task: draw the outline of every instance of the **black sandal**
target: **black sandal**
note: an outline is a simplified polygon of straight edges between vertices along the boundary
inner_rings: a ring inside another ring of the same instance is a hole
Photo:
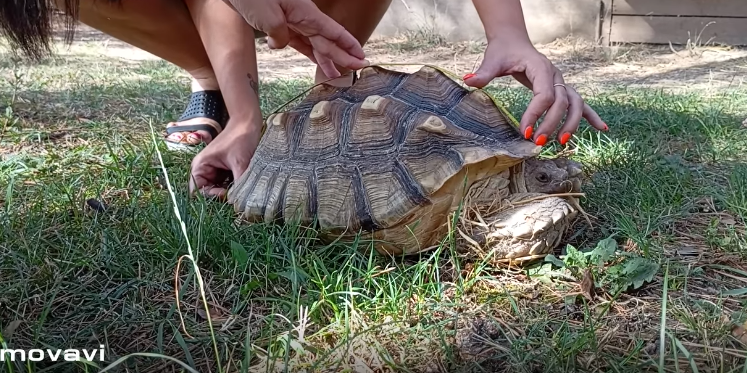
[[[205,118],[213,120],[218,123],[220,130],[217,130],[212,124],[177,125],[166,127],[166,138],[174,133],[204,131],[209,132],[213,140],[224,130],[229,116],[221,92],[217,90],[205,90],[191,93],[186,107],[182,115],[178,118],[177,122],[180,122],[195,118]],[[165,138],[168,148],[189,149],[193,149],[198,145],[193,145],[182,142],[175,142]]]

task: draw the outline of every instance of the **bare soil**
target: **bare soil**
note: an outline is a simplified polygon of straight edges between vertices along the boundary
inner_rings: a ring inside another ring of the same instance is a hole
[[[742,86],[747,81],[747,49],[710,46],[670,46],[626,45],[607,47],[598,46],[588,41],[571,38],[567,38],[543,45],[536,45],[537,49],[548,57],[563,73],[567,83],[576,85],[581,89],[612,85],[658,87],[676,90],[711,90]],[[477,69],[483,58],[484,44],[475,42],[451,43],[433,42],[403,39],[379,38],[370,41],[365,47],[368,59],[375,64],[392,62],[414,64],[396,68],[409,71],[416,69],[422,64],[436,65],[449,70],[461,76]],[[92,29],[80,26],[72,46],[58,50],[60,54],[97,56],[129,61],[154,60],[158,57]],[[282,50],[270,50],[265,43],[259,42],[257,46],[260,78],[264,80],[304,78],[313,79],[315,67],[306,57],[289,48]],[[517,84],[512,78],[500,78],[498,82]]]

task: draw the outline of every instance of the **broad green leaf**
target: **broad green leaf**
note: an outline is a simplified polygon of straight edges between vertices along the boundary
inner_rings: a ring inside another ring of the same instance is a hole
[[[537,279],[541,282],[547,284],[553,283],[550,277],[553,265],[550,263],[545,263],[532,268],[527,269],[527,275],[531,278]]]
[[[659,269],[659,265],[647,259],[638,257],[640,258],[634,258],[630,260],[625,264],[624,273],[627,274],[628,281],[633,285],[634,289],[636,289],[643,285],[644,282],[650,282]]]
[[[611,258],[615,252],[617,248],[617,243],[614,239],[610,238],[606,238],[606,239],[599,241],[597,245],[591,254],[592,260],[594,260],[597,265],[601,266]]]
[[[234,260],[239,266],[242,270],[246,268],[248,261],[248,254],[244,247],[240,244],[232,240],[230,246],[231,246],[232,254]]]
[[[545,262],[547,262],[551,263],[556,266],[562,268],[565,266],[565,263],[561,260],[553,255],[554,254],[550,254],[545,257]]]
[[[584,267],[586,263],[584,254],[571,245],[567,245],[566,252],[567,254],[563,261],[567,266],[571,266]]]

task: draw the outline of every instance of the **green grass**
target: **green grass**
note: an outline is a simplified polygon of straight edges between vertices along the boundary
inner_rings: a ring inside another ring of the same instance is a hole
[[[709,94],[675,95],[659,91],[604,87],[584,95],[612,129],[602,135],[584,126],[571,145],[591,176],[582,205],[594,217],[592,229],[581,218],[566,241],[578,249],[592,249],[604,238],[613,237],[622,251],[649,258],[662,268],[652,282],[614,297],[600,288],[592,301],[578,295],[578,279],[493,266],[459,258],[448,245],[415,258],[386,258],[370,253],[364,241],[352,246],[321,245],[309,229],[258,225],[236,227],[231,207],[186,197],[188,157],[162,151],[176,201],[202,275],[220,357],[216,357],[193,268],[182,260],[178,276],[182,326],[175,299],[176,265],[188,249],[151,142],[150,125],[157,129],[178,116],[187,96],[188,80],[180,71],[164,63],[126,64],[94,59],[50,59],[33,67],[4,58],[0,68],[0,290],[0,329],[3,345],[12,348],[106,348],[106,365],[133,352],[169,355],[201,372],[216,371],[218,359],[224,371],[282,371],[283,364],[290,364],[289,371],[352,370],[357,362],[376,371],[436,371],[463,372],[692,371],[745,372],[747,352],[732,329],[745,321],[747,274],[747,240],[744,235],[747,212],[747,130],[741,127],[747,101],[745,89]],[[270,111],[310,85],[310,81],[265,81],[261,88],[263,110]],[[80,372],[97,370],[82,363],[4,363],[0,372]],[[140,355],[125,360],[111,371],[174,371],[181,368],[172,360]],[[491,87],[491,91],[518,117],[529,99],[529,91]],[[85,206],[88,199],[102,200],[110,209],[98,214]],[[664,269],[667,267],[665,325],[661,325]]]

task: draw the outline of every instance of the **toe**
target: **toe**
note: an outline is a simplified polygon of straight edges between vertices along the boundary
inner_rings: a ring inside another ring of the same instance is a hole
[[[172,133],[171,135],[167,136],[167,140],[170,141],[178,143],[183,141],[185,138],[185,133]]]
[[[175,133],[169,134],[166,135],[166,140],[177,143],[182,141],[185,137],[186,133],[176,132]],[[173,122],[169,122],[166,126],[167,129],[173,127],[177,125],[177,123]]]
[[[166,138],[170,141],[191,145],[197,145],[202,143],[209,144],[213,139],[210,132],[203,130],[197,131],[186,131],[173,133]],[[213,125],[217,131],[220,127],[213,121],[207,120],[203,118],[194,118],[189,120],[181,122],[171,122],[165,127],[169,128],[182,126],[201,125],[206,125],[204,124]]]
[[[208,144],[212,141],[212,137],[210,133],[206,131],[201,130],[194,133],[195,135],[199,136],[200,141],[205,142],[203,143]]]
[[[199,132],[190,133],[187,137],[187,142],[191,145],[195,145],[200,144],[203,140],[202,134],[200,133],[204,131],[197,131]]]

